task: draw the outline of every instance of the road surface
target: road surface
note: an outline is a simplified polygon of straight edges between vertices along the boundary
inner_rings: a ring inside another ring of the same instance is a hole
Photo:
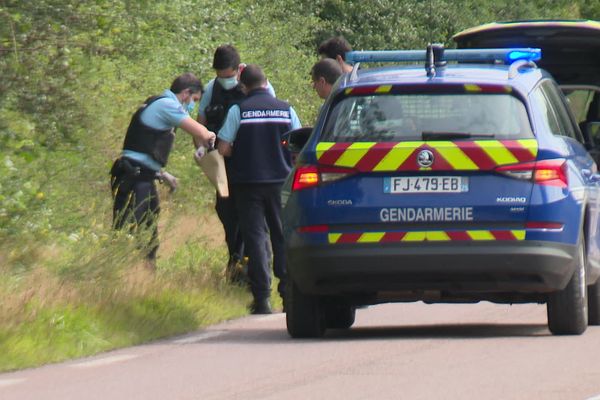
[[[0,399],[146,399],[329,399],[565,399],[600,400],[600,327],[589,327],[583,336],[551,336],[546,326],[545,305],[495,305],[488,303],[469,305],[429,305],[414,303],[380,305],[358,310],[356,324],[349,331],[331,331],[321,340],[292,340],[286,335],[284,314],[248,317],[213,326],[205,330],[149,344],[102,354],[89,358],[0,375]]]

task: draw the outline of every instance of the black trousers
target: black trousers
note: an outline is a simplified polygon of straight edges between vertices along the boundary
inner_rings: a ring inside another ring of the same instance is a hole
[[[282,184],[252,184],[233,184],[233,189],[236,207],[238,212],[241,230],[246,250],[249,258],[248,271],[252,294],[255,300],[263,300],[270,297],[271,278],[270,265],[270,258],[267,233],[265,229],[265,221],[267,225],[272,249],[274,274],[279,279],[278,290],[283,299],[287,277],[284,250],[284,244],[281,219],[281,190]]]
[[[230,192],[230,196],[226,198],[220,197],[217,193],[216,200],[215,209],[224,229],[225,239],[228,249],[230,261],[237,261],[242,260],[244,253],[244,244],[241,231],[239,227],[239,218],[235,202],[235,196],[232,189]]]
[[[141,170],[140,174],[136,176],[117,165],[111,170],[111,186],[114,200],[113,207],[113,229],[120,229],[125,228],[138,237],[140,247],[147,250],[147,258],[152,260],[156,258],[158,247],[158,235],[157,222],[160,211],[159,199],[155,183],[154,172],[149,170]]]

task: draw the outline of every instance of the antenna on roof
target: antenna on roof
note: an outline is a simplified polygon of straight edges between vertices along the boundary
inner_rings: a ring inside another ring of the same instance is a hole
[[[426,52],[426,56],[425,69],[428,77],[431,78],[435,77],[436,72],[435,69],[435,63],[433,49],[431,42],[427,46]]]
[[[425,61],[426,59],[425,68],[428,77],[432,78],[436,76],[436,68],[442,68],[447,65],[447,61],[444,60],[444,46],[441,44],[431,44],[431,43],[427,45],[426,54]]]

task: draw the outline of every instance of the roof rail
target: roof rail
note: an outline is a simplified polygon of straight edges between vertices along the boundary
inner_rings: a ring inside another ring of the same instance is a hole
[[[441,58],[433,62],[453,61],[458,62],[480,62],[484,63],[493,62],[502,62],[506,64],[510,64],[515,61],[522,60],[537,61],[541,59],[541,49],[537,48],[501,48],[497,49],[446,49],[441,52]],[[427,62],[427,50],[399,50],[393,51],[387,50],[385,51],[352,51],[346,53],[346,62],[350,63],[365,62]],[[437,45],[430,45],[436,48]]]

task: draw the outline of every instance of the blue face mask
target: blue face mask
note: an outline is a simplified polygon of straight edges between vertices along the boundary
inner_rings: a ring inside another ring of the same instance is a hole
[[[234,77],[224,78],[217,78],[217,80],[224,89],[227,90],[233,89],[238,83],[237,77],[233,76]]]
[[[193,100],[191,101],[186,106],[188,114],[191,114],[194,110],[195,106],[195,102]]]

